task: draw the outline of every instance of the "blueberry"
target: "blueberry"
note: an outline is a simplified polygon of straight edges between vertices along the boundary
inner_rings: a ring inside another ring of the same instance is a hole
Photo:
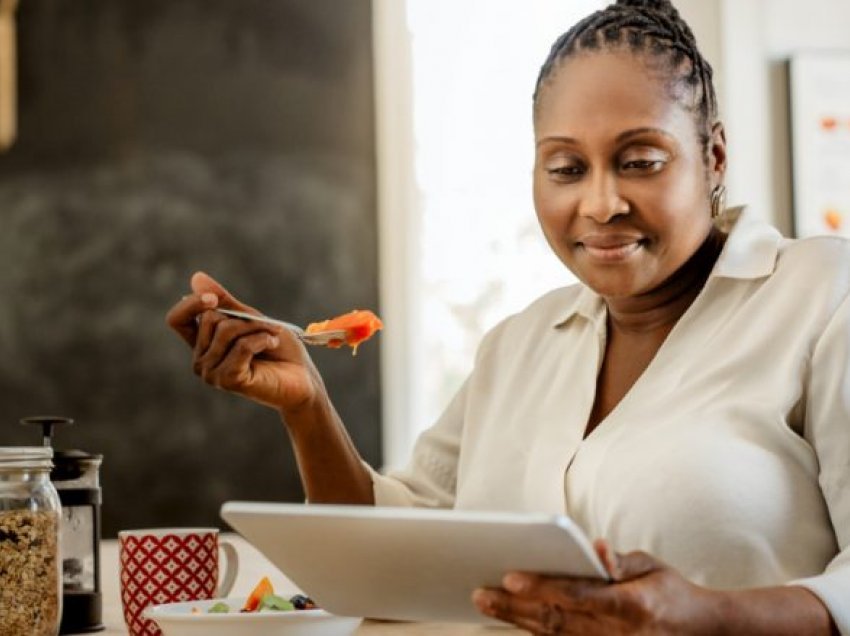
[[[316,608],[316,605],[314,601],[308,597],[301,594],[296,594],[289,599],[290,601],[297,610],[312,609]]]

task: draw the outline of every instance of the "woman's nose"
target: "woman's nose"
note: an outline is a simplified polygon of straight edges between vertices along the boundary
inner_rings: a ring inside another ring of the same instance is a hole
[[[615,177],[610,174],[597,173],[596,175],[585,181],[585,188],[581,195],[581,199],[578,210],[580,216],[592,219],[600,224],[607,224],[616,217],[628,213],[629,209],[628,203],[620,195]]]

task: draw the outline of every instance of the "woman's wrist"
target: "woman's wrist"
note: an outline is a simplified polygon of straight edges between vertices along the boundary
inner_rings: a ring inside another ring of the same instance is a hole
[[[303,394],[303,399],[294,402],[290,399],[283,400],[276,408],[283,422],[289,427],[306,420],[312,421],[322,419],[333,412],[330,399],[320,374],[313,366],[306,368],[305,388],[298,392]]]
[[[322,390],[310,398],[294,406],[290,405],[282,406],[277,409],[280,417],[289,430],[315,426],[323,421],[331,419],[332,409],[329,396]]]
[[[742,590],[706,590],[708,596],[707,626],[711,628],[710,633],[719,636],[729,635],[768,636],[830,636],[837,633],[829,612],[821,600],[806,588],[794,586],[777,587]]]
[[[731,602],[725,591],[711,589],[689,583],[692,589],[691,593],[683,595],[678,603],[668,604],[657,613],[659,619],[658,632],[679,636],[683,635],[692,636],[719,636],[727,633],[731,606]]]

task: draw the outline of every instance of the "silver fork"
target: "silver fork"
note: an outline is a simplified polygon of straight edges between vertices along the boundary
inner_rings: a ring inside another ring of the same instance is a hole
[[[263,315],[258,315],[236,310],[216,308],[217,312],[233,317],[261,322],[278,326],[285,328],[291,332],[303,342],[309,345],[325,346],[330,342],[334,340],[345,340],[345,330],[335,330],[323,331],[309,334],[301,327],[292,323],[276,319]]]

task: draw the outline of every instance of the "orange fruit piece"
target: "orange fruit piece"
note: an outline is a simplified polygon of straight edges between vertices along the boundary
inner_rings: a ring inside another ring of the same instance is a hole
[[[345,331],[345,340],[332,340],[327,345],[332,348],[338,348],[346,344],[352,347],[354,355],[359,344],[369,339],[377,331],[383,328],[383,322],[370,310],[354,310],[348,313],[326,320],[309,324],[306,329],[307,334],[326,331],[341,330]]]
[[[243,612],[253,612],[258,608],[263,598],[270,594],[274,594],[273,587],[268,577],[263,577],[252,591],[241,610]]]

